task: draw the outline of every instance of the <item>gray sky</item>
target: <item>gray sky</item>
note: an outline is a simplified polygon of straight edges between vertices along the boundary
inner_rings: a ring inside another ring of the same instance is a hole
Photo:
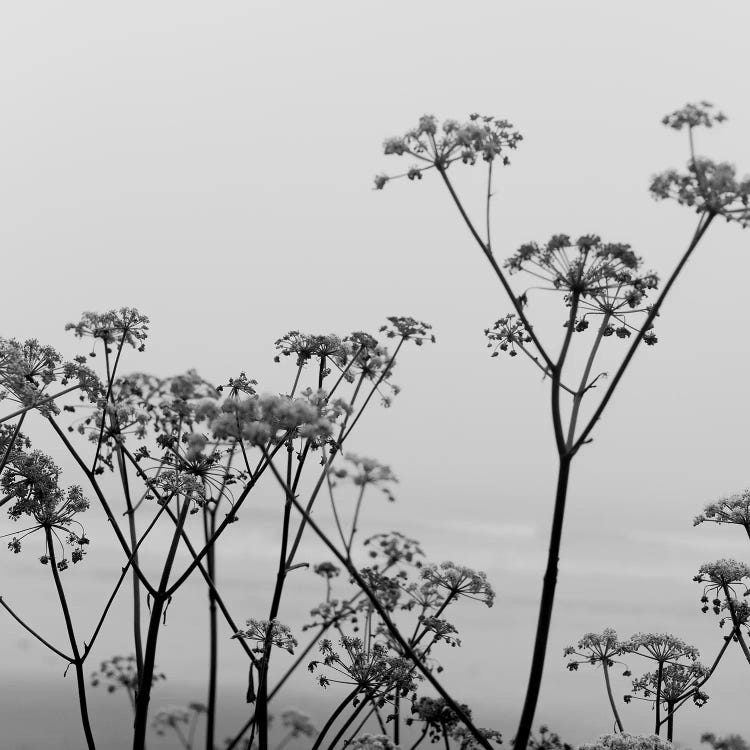
[[[463,120],[473,110],[510,119],[525,136],[511,167],[498,174],[493,231],[498,256],[559,232],[630,243],[664,277],[688,242],[696,218],[681,206],[654,203],[646,191],[651,174],[687,161],[686,138],[659,125],[662,115],[691,100],[710,99],[731,117],[721,129],[701,133],[697,151],[748,169],[747,4],[682,2],[432,3],[300,2],[25,3],[0,9],[0,92],[3,108],[0,234],[6,270],[0,307],[4,336],[37,337],[71,355],[82,347],[61,329],[83,311],[135,305],[153,321],[148,351],[130,356],[124,367],[168,375],[193,367],[216,383],[244,369],[270,392],[288,390],[291,368],[272,364],[273,341],[291,328],[320,332],[374,331],[388,315],[410,315],[432,322],[439,343],[401,356],[395,379],[404,389],[390,410],[373,409],[350,448],[390,464],[400,480],[395,507],[373,497],[365,516],[367,533],[397,528],[421,540],[431,560],[452,559],[487,571],[499,594],[494,609],[463,606],[457,616],[465,647],[446,658],[446,682],[486,725],[512,736],[526,681],[554,487],[555,458],[546,387],[527,361],[488,357],[481,331],[510,308],[436,179],[395,184],[373,193],[372,175],[408,165],[382,155],[383,137],[404,133],[424,112]],[[722,557],[747,558],[747,540],[732,528],[692,527],[691,519],[710,499],[745,487],[747,477],[748,360],[744,284],[750,270],[747,232],[717,223],[686,270],[657,323],[658,346],[641,351],[573,471],[557,602],[538,717],[573,742],[591,740],[611,727],[599,674],[566,672],[561,649],[590,630],[671,631],[698,646],[709,663],[721,642],[715,622],[699,613],[699,586],[690,581],[701,562]],[[245,532],[226,541],[222,562],[228,594],[240,621],[266,610],[270,583],[263,576],[276,518],[271,500]],[[172,679],[153,704],[202,697],[202,623],[191,613],[202,595],[198,585],[176,603],[161,665]],[[687,709],[677,723],[679,739],[695,746],[702,730],[747,732],[747,670],[737,649],[710,684],[711,700],[703,710]],[[4,617],[0,619],[6,679],[64,701],[61,668]],[[51,590],[32,554],[2,558],[2,594],[50,633],[61,632],[58,612],[47,607]],[[104,598],[117,559],[102,524],[89,560],[69,577],[84,622],[94,596]],[[232,643],[223,647],[226,701],[240,717],[242,675]],[[483,174],[479,168],[455,171],[469,206],[480,212]],[[121,650],[127,612],[124,599],[120,617],[104,632],[98,659]],[[629,731],[648,731],[652,719],[644,706],[631,706],[622,712]],[[59,714],[34,716],[38,748],[59,730]],[[300,582],[287,619],[317,602]],[[314,699],[303,674],[295,703]],[[2,731],[17,713],[0,703]],[[557,336],[560,311],[550,309],[549,330]]]

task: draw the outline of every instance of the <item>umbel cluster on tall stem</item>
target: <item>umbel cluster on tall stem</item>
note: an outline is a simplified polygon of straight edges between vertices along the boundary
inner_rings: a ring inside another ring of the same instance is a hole
[[[690,151],[687,171],[669,170],[652,179],[650,190],[655,199],[671,198],[695,210],[699,220],[682,256],[657,295],[657,275],[643,272],[641,260],[626,243],[604,243],[597,235],[583,235],[573,242],[568,235],[558,234],[543,244],[525,243],[501,266],[496,257],[491,228],[491,205],[496,167],[507,167],[522,137],[507,120],[473,114],[465,123],[447,119],[441,124],[433,115],[422,116],[416,128],[384,142],[384,152],[388,155],[411,157],[416,162],[407,171],[392,176],[380,173],[374,180],[379,190],[395,179],[422,180],[428,172],[436,171],[473,239],[509,298],[512,310],[485,331],[493,353],[524,354],[549,378],[551,415],[558,456],[558,472],[548,550],[527,689],[515,739],[516,747],[527,746],[540,690],[553,607],[571,463],[582,446],[586,444],[641,343],[655,345],[654,321],[681,271],[717,216],[746,228],[750,223],[750,179],[737,180],[735,167],[695,155],[694,132],[699,127],[709,128],[727,119],[707,102],[689,105],[666,116],[662,123],[671,128],[687,131]],[[511,285],[509,275],[523,271],[534,278],[534,288],[560,292],[567,310],[564,333],[556,356],[536,332],[530,313],[530,289],[516,292]],[[453,164],[486,165],[486,194],[483,227],[472,220],[451,178]],[[613,337],[626,343],[625,353],[587,418],[581,422],[581,404],[601,378],[592,369],[604,339]],[[589,329],[594,331],[580,375],[572,378],[566,367],[575,337]]]

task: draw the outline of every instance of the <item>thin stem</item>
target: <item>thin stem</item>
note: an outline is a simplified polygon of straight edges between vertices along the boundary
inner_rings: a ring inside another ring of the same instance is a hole
[[[667,709],[668,713],[667,722],[667,740],[671,742],[673,739],[674,713],[673,709],[674,705],[674,701],[667,701]]]
[[[366,487],[366,483],[363,483],[360,488],[359,494],[357,500],[351,530],[346,548],[347,553],[350,557],[354,538],[357,530],[357,526],[364,493]]]
[[[571,460],[570,456],[560,455],[555,502],[546,569],[540,603],[533,654],[527,690],[518,729],[516,733],[515,748],[527,748],[540,690],[557,580],[559,556]]]
[[[214,750],[218,663],[218,638],[217,605],[216,595],[210,587],[208,591],[209,615],[209,674],[207,700],[206,725],[206,750]],[[205,541],[207,542],[214,533],[216,525],[216,505],[211,510],[206,506],[204,510],[204,525]],[[212,582],[216,582],[216,550],[213,546],[207,553],[206,562],[207,573]]]
[[[184,497],[179,517],[163,569],[159,587],[154,595],[144,655],[143,672],[137,695],[134,729],[133,750],[144,750],[151,690],[153,681],[154,668],[158,636],[164,607],[169,598],[168,589],[168,582],[180,539],[180,531],[185,522],[190,502]]]
[[[493,195],[492,190],[493,166],[495,160],[490,160],[488,164],[488,173],[486,195],[486,243],[485,243],[487,250],[491,255],[492,252],[491,237],[491,213],[490,215],[491,200]]]
[[[359,715],[368,704],[365,700],[361,700],[355,709],[339,730],[329,745],[329,750],[334,750],[336,744]]]
[[[356,686],[344,699],[331,714],[323,727],[311,749],[312,750],[319,750],[324,737],[333,725],[339,716],[356,696],[359,691],[359,686]]]
[[[659,661],[657,671],[656,689],[655,710],[655,719],[656,723],[655,728],[655,734],[659,736],[661,728],[661,696],[662,684],[663,662]]]
[[[579,294],[574,291],[565,335],[557,362],[552,369],[552,382],[551,386],[552,406],[552,417],[556,443],[558,451],[561,455],[567,448],[563,432],[560,408],[560,384],[562,372],[570,345],[575,324],[575,320],[578,308]]]
[[[1,424],[15,417],[24,415],[31,410],[50,402],[74,390],[81,388],[80,383],[69,387],[57,393],[44,398],[29,406],[24,407],[1,418],[0,419],[0,424]]]
[[[107,390],[104,400],[105,404],[102,408],[102,417],[100,429],[97,442],[97,445],[91,469],[91,473],[95,473],[100,453],[104,433],[106,413],[106,408],[110,401],[112,394],[112,390],[115,374],[126,338],[123,336],[120,341],[118,348],[114,365],[111,372],[109,364],[109,348],[107,342],[104,340],[105,359],[108,378]]]
[[[48,417],[48,421],[58,435],[69,452],[84,473],[104,510],[108,520],[112,527],[123,550],[129,559],[133,554],[128,544],[94,475],[87,467],[62,430],[52,417]],[[156,591],[147,579],[138,565],[133,564],[133,570],[137,572],[139,579],[149,593],[153,596]]]
[[[611,687],[608,667],[605,659],[602,663],[605,679],[607,692],[610,703],[618,729],[621,733],[624,731],[623,725],[617,710]]]
[[[731,597],[727,584],[723,584],[723,588],[733,625],[734,631],[743,652],[749,664],[750,662],[750,651],[741,633],[740,627],[740,623],[734,608],[733,598]]]
[[[657,300],[651,308],[643,325],[638,332],[625,357],[610,383],[608,388],[585,428],[570,450],[574,455],[586,441],[594,426],[601,416],[641,342],[659,313],[661,307],[674,283],[715,217],[715,213],[709,211],[702,214],[692,239],[686,251],[672,273]]]
[[[505,275],[497,263],[490,249],[481,238],[465,210],[443,167],[437,166],[438,170],[450,194],[470,232],[484,254],[511,301],[518,316],[550,371],[554,368],[554,364],[534,332],[533,327],[528,319],[518,298],[513,292]]]
[[[138,549],[155,525],[159,517],[166,506],[162,506],[135,545],[133,553],[122,569],[121,574],[115,587],[104,609],[97,625],[88,643],[85,647],[82,661],[85,661],[93,646],[118,591],[134,559],[136,559]]]
[[[167,597],[171,596],[187,579],[195,569],[203,558],[207,553],[209,548],[215,544],[218,539],[230,523],[236,519],[236,511],[240,508],[266,468],[265,464],[259,466],[254,474],[249,481],[225,518],[219,525],[211,538],[195,556],[193,561],[189,563],[186,569],[165,593]],[[270,456],[274,456],[280,448],[283,442],[283,439],[271,452]],[[268,455],[264,448],[263,450],[264,455]]]
[[[65,593],[61,582],[54,549],[54,541],[51,527],[47,524],[44,528],[49,558],[49,563],[60,603],[73,656],[72,661],[76,674],[80,712],[84,733],[89,750],[95,750],[95,744],[91,728],[87,705],[85,681],[83,670],[83,664],[76,640],[72,621]]]
[[[411,747],[409,750],[415,750],[422,742],[425,738],[427,734],[428,730],[428,725],[426,724],[420,736]]]
[[[2,459],[0,462],[0,474],[4,470],[12,452],[14,445],[24,421],[25,420],[26,412],[24,412],[15,426]],[[6,502],[11,498],[8,498],[0,502],[0,508]]]
[[[578,390],[574,394],[566,444],[569,451],[572,447],[574,442],[574,438],[580,406],[583,398],[587,390],[588,379],[596,356],[611,316],[609,312],[606,312],[603,317],[602,322],[599,328],[582,375]]]
[[[0,605],[8,611],[11,616],[26,630],[40,642],[56,654],[68,662],[73,663],[74,659],[61,651],[52,645],[21,619],[5,601],[1,595],[0,598]]]
[[[132,503],[126,464],[125,463],[121,444],[118,439],[116,451],[118,469],[125,498],[130,544],[134,551],[132,561],[138,566],[137,545],[137,533],[134,509]],[[137,677],[140,682],[143,665],[143,653],[141,627],[141,598],[140,583],[137,573],[133,569],[132,578],[133,620],[132,624],[136,661]],[[110,424],[114,427],[114,415],[110,415]]]

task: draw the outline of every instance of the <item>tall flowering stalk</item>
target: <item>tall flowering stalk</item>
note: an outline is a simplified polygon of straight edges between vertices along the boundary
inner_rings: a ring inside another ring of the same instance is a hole
[[[605,243],[596,235],[584,235],[574,242],[566,235],[557,235],[544,244],[526,243],[502,266],[496,258],[491,231],[491,204],[495,167],[509,165],[509,154],[523,139],[508,121],[474,114],[464,123],[449,119],[440,124],[434,116],[423,116],[416,127],[404,135],[385,140],[385,154],[412,157],[416,164],[395,177],[382,174],[375,177],[375,187],[380,190],[397,177],[419,182],[430,171],[437,172],[470,233],[511,302],[512,311],[486,331],[493,353],[525,354],[549,378],[553,427],[558,457],[558,472],[548,552],[527,689],[515,741],[517,748],[528,744],[541,684],[558,574],[558,565],[571,464],[581,447],[586,444],[641,343],[656,344],[653,324],[674,283],[717,215],[746,228],[750,223],[750,180],[738,181],[733,167],[695,156],[693,134],[696,127],[710,127],[726,119],[706,102],[687,106],[664,118],[664,124],[677,130],[688,129],[690,157],[686,174],[671,170],[652,179],[651,192],[656,199],[672,198],[698,212],[698,223],[686,250],[653,303],[646,299],[657,288],[657,276],[641,271],[641,259],[624,243]],[[523,271],[533,276],[535,285],[561,293],[567,310],[565,332],[556,357],[540,338],[528,313],[530,290],[515,293],[508,276]],[[450,177],[450,168],[457,163],[472,165],[483,162],[487,168],[484,228],[471,218]],[[600,375],[593,375],[593,367],[603,341],[613,335],[630,345],[588,418],[581,422],[580,408],[584,399],[596,385]],[[596,329],[580,377],[571,385],[566,367],[574,337],[586,330],[593,321]]]

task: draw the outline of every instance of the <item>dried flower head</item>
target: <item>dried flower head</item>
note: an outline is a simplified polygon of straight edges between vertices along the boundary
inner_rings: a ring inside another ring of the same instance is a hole
[[[511,313],[496,321],[491,328],[485,329],[484,333],[488,340],[487,347],[492,349],[492,357],[498,356],[500,351],[507,352],[512,357],[517,356],[519,350],[524,351],[525,344],[531,343],[532,339],[523,322]]]
[[[694,526],[704,522],[727,523],[740,525],[744,527],[750,532],[750,487],[740,492],[729,495],[706,505],[703,512],[694,518]]]
[[[64,533],[66,542],[74,548],[71,554],[73,563],[79,562],[85,554],[84,547],[90,543],[84,529],[76,516],[88,509],[89,503],[79,486],[75,485],[63,490],[59,485],[60,469],[49,456],[37,450],[28,453],[18,450],[10,456],[0,482],[6,501],[11,502],[7,515],[16,522],[25,515],[33,520],[33,525],[26,528],[7,545],[15,553],[21,552],[21,540],[41,529],[49,529],[56,538],[58,530]],[[68,568],[67,561],[63,557],[56,565],[61,570]],[[44,565],[49,561],[45,541],[45,553],[40,559]]]
[[[658,663],[676,662],[681,658],[686,658],[692,661],[697,661],[700,652],[694,647],[687,644],[681,639],[670,634],[638,633],[621,644],[624,653],[637,653]]]
[[[446,590],[448,599],[457,599],[462,596],[481,601],[490,607],[494,604],[495,593],[488,581],[485,573],[481,571],[476,571],[468,567],[456,565],[452,562],[446,561],[439,566],[432,564],[424,566],[421,573],[422,578],[438,587]]]
[[[326,673],[318,675],[317,681],[322,687],[327,687],[332,683],[337,683],[357,686],[367,695],[376,697],[380,707],[393,697],[394,689],[404,696],[416,689],[416,679],[413,664],[407,659],[392,655],[385,643],[375,642],[366,647],[361,638],[342,635],[339,641],[342,653],[338,653],[329,639],[322,640],[319,646],[323,659],[312,661],[308,666],[309,671],[313,672],[322,667],[326,668]],[[359,701],[355,697],[355,705]]]
[[[264,652],[266,643],[285,650],[293,655],[294,649],[298,644],[296,639],[292,636],[290,628],[274,619],[270,620],[257,620],[252,618],[246,621],[247,630],[241,630],[234,634],[231,638],[242,638],[254,641],[258,643],[252,650],[260,653]]]
[[[710,670],[699,662],[693,662],[689,664],[664,664],[661,671],[652,671],[632,681],[633,697],[655,703],[658,692],[661,702],[667,705],[676,703],[684,698],[691,697],[693,701],[698,707],[702,707],[708,700],[707,694],[698,689],[710,674]]]
[[[601,634],[587,633],[581,638],[576,646],[570,646],[564,649],[564,657],[575,656],[567,665],[569,670],[574,671],[578,669],[579,664],[588,663],[592,665],[605,664],[608,668],[615,663],[614,657],[618,656],[623,653],[623,648],[614,629],[607,628]]]
[[[606,316],[605,336],[617,333],[618,338],[627,338],[635,328],[628,322],[628,315],[646,312],[642,304],[648,292],[656,288],[658,281],[656,274],[641,271],[642,261],[631,249],[629,245],[618,243],[603,243],[597,235],[580,236],[574,243],[568,235],[554,235],[544,246],[533,243],[524,244],[504,263],[511,273],[525,271],[543,283],[539,288],[564,292],[567,304],[571,304],[574,297],[577,301],[579,316],[575,323],[575,330],[580,332],[588,328],[588,316]],[[507,348],[512,344],[522,347],[530,338],[523,326],[510,315],[498,322],[490,337],[490,345],[496,339]],[[643,339],[648,343],[656,343],[652,333]]]
[[[422,115],[416,128],[409,131],[403,136],[387,138],[384,143],[385,155],[412,156],[418,163],[402,174],[391,176],[382,174],[375,177],[375,189],[382,189],[389,180],[405,177],[412,181],[421,179],[424,172],[436,168],[441,172],[457,161],[471,165],[479,161],[509,164],[508,151],[515,149],[522,138],[509,121],[473,113],[467,122],[462,123],[449,119],[440,124],[435,116]]]
[[[718,163],[710,159],[695,156],[693,141],[693,129],[700,126],[709,128],[726,120],[724,113],[712,111],[712,105],[707,102],[690,104],[663,118],[663,124],[678,131],[687,126],[689,134],[691,157],[687,165],[687,171],[682,173],[674,169],[668,170],[652,178],[650,190],[656,200],[672,199],[683,205],[693,208],[697,213],[722,216],[729,222],[737,222],[743,227],[750,227],[750,176],[738,181],[735,166],[728,163]]]
[[[430,333],[432,326],[429,324],[410,317],[399,317],[393,316],[388,318],[390,325],[383,325],[379,330],[385,333],[388,338],[398,338],[404,341],[413,341],[416,345],[421,346],[425,342],[435,343],[435,338],[434,334]]]
[[[87,336],[102,340],[106,345],[115,344],[127,344],[141,351],[145,349],[145,341],[147,337],[149,319],[134,308],[123,307],[118,310],[111,310],[105,313],[84,312],[78,323],[67,323],[64,330],[73,330],[77,337],[82,338]]]

